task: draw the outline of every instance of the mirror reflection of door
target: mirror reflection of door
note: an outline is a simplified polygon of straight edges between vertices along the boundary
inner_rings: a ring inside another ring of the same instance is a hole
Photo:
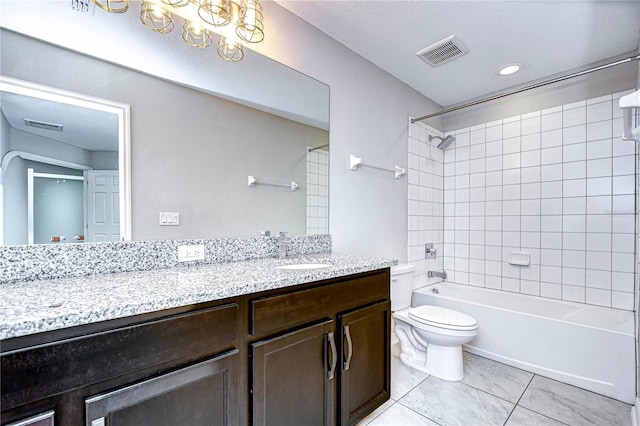
[[[119,204],[119,181],[118,170],[89,170],[84,172],[84,176],[78,174],[79,171],[68,169],[69,174],[38,173],[29,167],[28,172],[28,244],[61,243],[76,243],[86,241],[99,242],[120,241]]]
[[[83,176],[59,174],[37,173],[29,167],[28,172],[28,218],[29,244],[62,243],[72,243],[84,241],[84,200]]]
[[[86,240],[94,242],[99,242],[120,241],[119,189],[119,175],[117,170],[88,170],[85,173],[87,191],[86,196]]]

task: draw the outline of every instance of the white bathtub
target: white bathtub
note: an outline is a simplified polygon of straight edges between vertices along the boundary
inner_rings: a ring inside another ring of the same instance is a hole
[[[635,354],[634,321],[632,312],[505,292],[450,283],[441,283],[416,289],[413,293],[412,306],[427,304],[442,306],[460,311],[475,317],[479,323],[478,336],[464,348],[470,352],[538,374],[570,384],[632,404],[635,402]],[[440,294],[433,294],[432,289],[437,289]]]

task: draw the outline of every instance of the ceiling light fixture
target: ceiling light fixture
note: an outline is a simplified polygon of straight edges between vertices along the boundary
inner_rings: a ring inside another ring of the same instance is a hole
[[[178,16],[184,20],[182,38],[189,45],[203,49],[213,44],[212,33],[216,33],[220,37],[217,50],[219,56],[227,61],[236,62],[244,57],[243,46],[247,43],[258,43],[264,40],[264,30],[262,6],[258,0],[143,0],[140,15],[141,22],[147,27],[157,32],[165,34],[170,32],[175,28],[174,17]],[[129,8],[128,0],[91,0],[99,7],[111,13],[123,13]]]
[[[511,63],[502,66],[497,70],[497,74],[505,76],[513,74],[517,72],[521,69],[523,65],[519,63]]]

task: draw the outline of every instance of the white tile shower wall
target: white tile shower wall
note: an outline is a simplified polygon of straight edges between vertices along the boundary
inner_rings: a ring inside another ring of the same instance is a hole
[[[617,105],[618,99],[627,92],[600,97],[454,131],[457,142],[444,153],[444,269],[449,272],[449,281],[545,297],[629,310],[634,310],[635,267],[636,179],[635,143],[621,140],[621,112]],[[530,266],[516,266],[508,263],[512,252],[526,252],[532,257]]]
[[[441,280],[437,278],[427,279],[427,270],[443,270],[443,185],[443,151],[436,148],[438,141],[428,142],[429,135],[436,136],[442,136],[441,132],[422,123],[409,124],[408,155],[408,250],[407,257],[409,263],[415,265],[414,278],[414,287],[418,287]],[[425,243],[433,243],[437,251],[436,259],[425,260]]]
[[[636,252],[636,262],[635,285],[635,301],[634,305],[636,314],[635,334],[636,342],[636,391],[637,395],[640,395],[640,318],[637,316],[640,315],[640,277],[639,273],[640,269],[640,260],[637,249]],[[639,194],[636,192],[636,247],[640,247],[640,235],[638,235],[638,230],[640,230],[640,216],[638,213],[640,202]],[[640,112],[637,112],[635,116],[635,123],[640,126]],[[640,172],[640,158],[636,155],[636,170]],[[640,188],[640,174],[636,173],[636,183],[638,188]],[[638,77],[640,86],[640,73]]]
[[[329,152],[325,150],[315,150],[307,153],[307,234],[328,234],[329,230],[328,221],[328,199],[329,177]]]

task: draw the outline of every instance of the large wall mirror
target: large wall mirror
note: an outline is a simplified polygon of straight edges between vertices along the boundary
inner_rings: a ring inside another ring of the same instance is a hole
[[[243,61],[230,65],[214,55],[179,43],[166,36],[145,32],[134,13],[116,19],[98,9],[87,15],[72,9],[68,1],[31,2],[3,1],[0,75],[49,92],[62,92],[130,111],[130,129],[124,129],[115,112],[83,111],[76,105],[53,107],[45,95],[39,108],[34,92],[28,101],[9,91],[2,93],[2,171],[4,236],[8,245],[29,243],[10,236],[6,229],[18,224],[7,209],[8,202],[16,203],[15,191],[23,191],[11,183],[12,163],[19,164],[20,182],[46,175],[39,184],[52,199],[63,200],[58,188],[96,173],[119,169],[118,207],[121,226],[120,238],[135,240],[256,236],[265,230],[295,234],[328,233],[329,87],[256,53],[248,52]],[[59,124],[65,111],[68,131],[81,122],[93,122],[77,144],[46,132],[54,131],[40,128],[34,133],[21,128],[26,119],[46,124]],[[108,240],[86,232],[86,219],[96,206],[90,207],[84,195],[84,231],[59,231],[32,242],[49,242],[52,237],[65,236],[65,242]],[[105,128],[110,132],[130,134],[130,152],[123,151],[122,141],[111,137],[112,149],[100,144]],[[122,29],[132,39],[111,49],[109,40]],[[56,26],[75,29],[62,35],[49,27],[57,17]],[[65,151],[74,152],[76,157],[60,158]],[[123,171],[123,164],[130,164],[130,175]],[[177,212],[179,223],[173,221]]]

